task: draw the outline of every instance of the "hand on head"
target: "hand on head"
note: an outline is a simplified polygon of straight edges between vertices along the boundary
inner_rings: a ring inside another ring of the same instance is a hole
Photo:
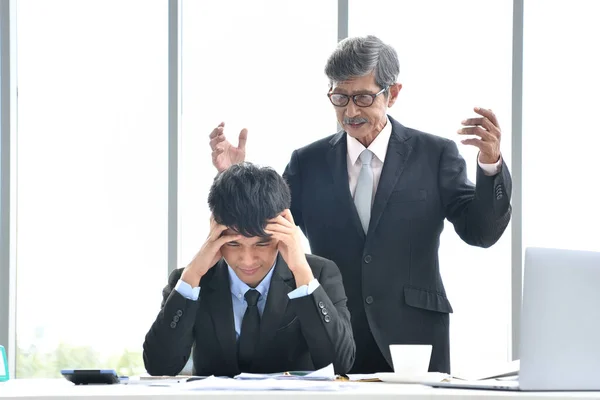
[[[221,251],[221,247],[227,243],[241,239],[242,235],[236,234],[224,234],[228,227],[217,223],[211,215],[210,222],[210,228],[209,235],[199,251],[185,269],[180,278],[193,287],[198,286],[202,276],[220,260],[222,256]]]

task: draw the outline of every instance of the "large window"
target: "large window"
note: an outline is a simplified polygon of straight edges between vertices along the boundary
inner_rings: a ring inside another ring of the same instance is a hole
[[[141,349],[145,334],[160,308],[160,286],[165,284],[167,268],[167,3],[160,0],[52,0],[17,1],[18,90],[17,211],[17,377],[58,377],[62,368],[116,367],[121,374],[143,373]]]
[[[527,0],[525,4],[524,44],[523,147],[523,245],[600,251],[600,216],[598,178],[598,151],[600,147],[600,127],[594,122],[600,108],[600,54],[598,50],[600,3],[594,0],[554,1]]]
[[[328,56],[337,44],[337,2],[319,0],[301,1],[247,1],[243,0],[201,1],[185,0],[183,4],[182,39],[182,119],[180,184],[181,248],[180,266],[185,266],[199,249],[208,234],[209,213],[207,205],[208,190],[216,173],[211,163],[208,134],[223,120],[226,124],[226,135],[235,146],[239,132],[245,126],[249,131],[246,160],[273,167],[282,174],[293,150],[336,131],[335,115],[326,96],[328,88],[324,68]]]
[[[418,1],[372,0],[368,2],[349,0],[349,36],[374,34],[395,47],[400,59],[400,83],[404,84],[397,103],[390,110],[390,114],[404,125],[455,140],[467,164],[469,178],[475,183],[477,150],[461,144],[457,133],[462,119],[477,115],[472,111],[474,106],[490,108],[496,113],[503,129],[502,150],[505,163],[512,168],[510,154],[511,92],[512,2],[501,0],[488,1],[460,0],[456,1],[434,0]],[[508,360],[510,317],[510,226],[498,243],[489,249],[471,247],[461,241],[451,224],[447,223],[441,238],[440,255],[441,272],[454,312],[450,319],[452,372],[458,373],[483,364],[504,362]]]
[[[161,0],[17,0],[17,99],[16,176],[16,233],[17,297],[17,377],[57,377],[61,368],[114,368],[127,375],[144,373],[141,352],[144,336],[158,312],[167,274],[168,162],[168,2]],[[522,151],[524,167],[511,163],[512,2],[503,0],[349,0],[349,36],[375,34],[395,47],[400,57],[402,91],[390,114],[405,125],[455,140],[467,164],[469,177],[475,182],[477,150],[462,145],[456,132],[462,119],[474,116],[473,106],[493,108],[503,129],[502,148],[505,163],[512,171],[522,167],[523,245],[600,251],[600,222],[596,170],[600,131],[592,121],[600,105],[600,53],[596,50],[600,29],[595,19],[600,12],[597,0],[525,0]],[[247,160],[283,170],[293,150],[336,131],[335,114],[326,96],[328,85],[323,70],[327,59],[338,43],[338,1],[223,0],[215,1],[180,0],[181,118],[179,137],[179,200],[178,267],[185,266],[202,245],[208,231],[207,192],[216,172],[211,165],[208,133],[223,120],[229,140],[236,144],[241,128],[248,128]],[[490,250],[466,246],[448,223],[441,239],[440,256],[442,276],[455,311],[451,318],[451,357],[453,373],[471,370],[475,366],[508,360],[510,344],[511,270],[511,226]]]

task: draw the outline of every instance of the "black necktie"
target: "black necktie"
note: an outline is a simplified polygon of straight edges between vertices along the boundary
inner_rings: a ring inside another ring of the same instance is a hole
[[[244,294],[248,305],[243,318],[239,340],[239,350],[238,355],[239,365],[242,372],[247,372],[251,364],[255,348],[258,342],[260,327],[260,316],[257,304],[260,294],[256,289],[250,289]]]

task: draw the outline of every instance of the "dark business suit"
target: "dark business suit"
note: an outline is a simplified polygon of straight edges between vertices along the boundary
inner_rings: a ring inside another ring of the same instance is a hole
[[[251,367],[247,372],[261,373],[319,369],[333,362],[336,373],[347,373],[353,363],[355,350],[346,297],[339,269],[333,262],[313,255],[307,255],[307,260],[320,286],[310,295],[290,300],[287,294],[297,288],[293,275],[283,258],[279,255],[273,273],[264,311],[261,320],[259,343]],[[151,375],[177,375],[187,362],[193,346],[193,370],[196,375],[234,376],[241,372],[238,365],[236,336],[227,263],[221,260],[202,277],[200,296],[197,301],[187,299],[174,289],[183,269],[173,271],[163,292],[163,300],[160,312],[145,338],[143,356],[146,369]]]
[[[367,236],[363,231],[349,188],[347,165],[347,141],[345,132],[341,132],[294,151],[284,174],[291,188],[293,218],[308,238],[312,253],[333,260],[338,266],[343,276],[357,349],[354,372],[390,371],[392,366],[389,344],[433,344],[430,371],[449,372],[449,315],[452,311],[439,271],[438,247],[445,217],[452,222],[456,231],[465,242],[480,247],[489,247],[499,239],[510,220],[511,177],[504,162],[497,176],[486,176],[478,166],[476,187],[467,178],[465,162],[453,141],[405,127],[390,117],[392,131],[381,176],[375,196]]]

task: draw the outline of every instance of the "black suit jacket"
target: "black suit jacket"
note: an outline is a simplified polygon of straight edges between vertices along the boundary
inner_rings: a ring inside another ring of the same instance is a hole
[[[261,320],[261,333],[253,364],[247,372],[268,373],[296,370],[315,370],[332,363],[337,373],[346,373],[354,363],[355,349],[346,297],[340,272],[335,263],[317,256],[307,255],[307,260],[320,286],[311,295],[291,300],[286,295],[296,288],[294,277],[282,257],[278,256],[270,285],[266,304]],[[229,277],[226,263],[221,259],[200,281],[201,292],[197,302],[187,299],[174,289],[184,269],[174,270],[170,275],[168,284],[163,291],[163,300],[160,312],[145,338],[143,356],[146,369],[150,375],[176,375],[184,368],[193,347],[194,375],[234,376],[240,373],[237,358],[237,347]]]
[[[491,246],[499,239],[510,220],[511,179],[507,166],[503,162],[500,173],[487,177],[478,166],[476,186],[467,179],[465,162],[453,141],[405,127],[390,117],[392,131],[382,173],[374,200],[368,232],[364,234],[349,188],[347,168],[347,144],[345,132],[341,132],[294,151],[284,174],[291,188],[293,218],[308,238],[312,253],[333,260],[339,267],[344,280],[357,348],[357,362],[365,329],[371,332],[382,354],[391,367],[389,344],[433,344],[433,351],[430,366],[431,371],[449,372],[449,315],[452,311],[439,271],[438,248],[445,217],[452,222],[457,233],[468,244],[483,247]]]

